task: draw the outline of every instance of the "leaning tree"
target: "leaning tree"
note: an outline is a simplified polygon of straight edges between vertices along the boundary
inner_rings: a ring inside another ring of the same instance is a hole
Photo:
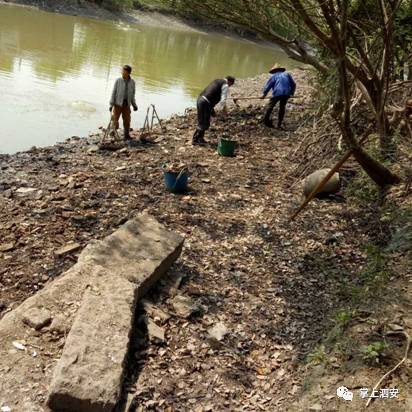
[[[209,19],[213,19],[243,27],[279,45],[292,59],[311,65],[325,75],[337,70],[336,98],[334,112],[346,143],[353,151],[356,159],[372,179],[381,187],[397,183],[399,179],[387,168],[361,148],[351,124],[350,102],[355,87],[359,89],[374,115],[376,130],[378,134],[382,153],[386,154],[391,146],[390,123],[385,109],[389,84],[394,76],[395,49],[394,40],[397,29],[398,14],[406,4],[406,0],[266,0],[227,0],[223,2],[219,0],[174,0],[174,6],[186,13],[191,13]]]

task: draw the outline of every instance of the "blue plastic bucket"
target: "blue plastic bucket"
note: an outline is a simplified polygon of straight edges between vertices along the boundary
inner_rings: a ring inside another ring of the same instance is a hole
[[[167,190],[173,193],[183,193],[187,191],[188,181],[188,171],[186,167],[179,172],[169,171],[163,170],[164,176],[165,185]]]

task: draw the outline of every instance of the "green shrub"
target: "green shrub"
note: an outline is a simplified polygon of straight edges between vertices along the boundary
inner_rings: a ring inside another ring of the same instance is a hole
[[[383,356],[384,356],[384,352],[388,347],[388,345],[384,342],[375,342],[371,344],[366,346],[362,346],[361,348],[361,352],[363,356],[363,360],[368,363],[373,364],[379,363]]]
[[[319,345],[319,346],[315,348],[312,352],[308,354],[307,359],[308,362],[317,365],[326,362],[327,358],[326,350],[325,345]]]

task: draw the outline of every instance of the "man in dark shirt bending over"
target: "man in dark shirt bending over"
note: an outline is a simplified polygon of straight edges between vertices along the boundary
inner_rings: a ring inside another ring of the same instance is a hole
[[[201,145],[207,143],[204,139],[205,131],[209,129],[210,125],[210,118],[215,115],[214,107],[218,104],[220,104],[223,111],[226,111],[226,103],[228,92],[228,88],[232,86],[235,82],[235,78],[231,76],[228,76],[224,79],[217,79],[210,83],[206,88],[199,96],[197,102],[198,126],[193,136],[192,145]]]

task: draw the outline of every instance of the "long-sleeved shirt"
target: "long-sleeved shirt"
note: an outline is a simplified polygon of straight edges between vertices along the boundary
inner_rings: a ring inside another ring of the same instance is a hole
[[[219,108],[223,110],[226,110],[226,106],[229,89],[229,86],[227,80],[223,85],[221,91],[221,98],[219,103],[218,104]]]
[[[226,102],[228,94],[229,87],[228,83],[226,79],[216,79],[207,86],[202,92],[199,97],[204,99],[214,108],[218,104],[223,110],[226,106]]]
[[[289,73],[285,72],[275,72],[269,79],[266,84],[264,88],[264,97],[272,90],[273,97],[284,96],[293,96],[295,92],[296,88],[296,84],[292,77]]]
[[[123,106],[124,102],[126,102],[128,106],[133,105],[131,106],[136,106],[135,95],[135,81],[130,77],[127,81],[121,77],[115,81],[113,89],[110,100],[110,106]]]

